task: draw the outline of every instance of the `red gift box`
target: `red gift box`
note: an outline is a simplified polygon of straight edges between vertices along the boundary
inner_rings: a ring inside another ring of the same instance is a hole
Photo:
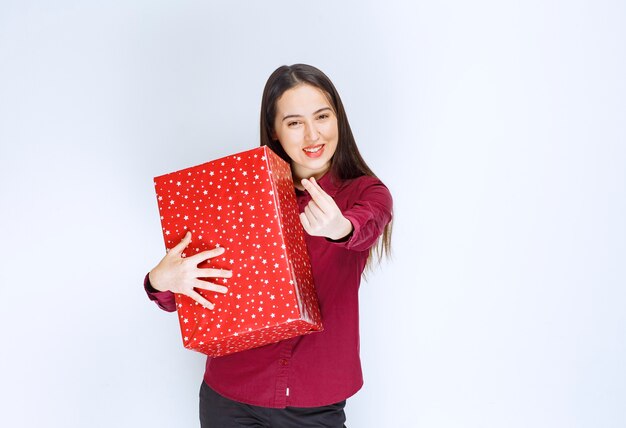
[[[233,270],[231,279],[209,279],[228,287],[227,293],[223,294],[197,289],[197,291],[215,305],[213,310],[204,307],[185,295],[175,294],[184,347],[215,357],[253,348],[285,339],[322,330],[318,301],[312,278],[311,270],[289,165],[268,148],[264,146],[154,178],[166,249],[170,249],[181,241],[187,230],[193,233],[192,239],[183,256],[188,256],[219,246],[227,248],[224,254],[203,263],[199,266]]]

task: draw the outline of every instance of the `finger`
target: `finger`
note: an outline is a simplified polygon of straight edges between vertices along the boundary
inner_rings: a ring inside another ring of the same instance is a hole
[[[227,292],[228,288],[224,286],[210,282],[198,279],[194,281],[194,288],[197,288],[214,292],[222,293],[223,294]]]
[[[317,221],[321,221],[325,218],[325,214],[317,204],[315,201],[310,201],[305,208],[305,212],[307,208],[308,208],[310,212]]]
[[[214,308],[214,304],[209,301],[202,296],[197,292],[193,290],[190,290],[186,295],[188,296],[197,302],[204,307],[205,307],[209,309],[213,309]]]
[[[177,245],[171,248],[169,252],[176,255],[180,255],[188,245],[191,241],[192,236],[190,231],[188,231]]]
[[[197,268],[195,275],[196,278],[232,278],[232,272],[231,270],[211,268]]]
[[[300,220],[303,227],[308,234],[311,235],[311,228],[310,223],[305,213],[301,213],[300,216]]]
[[[187,258],[193,262],[193,263],[198,264],[206,260],[219,256],[225,252],[225,248],[221,247],[218,247],[213,249],[200,252]]]
[[[331,197],[314,181],[314,177],[310,179],[303,179],[301,182],[304,188],[308,191],[312,198],[320,207],[325,212],[329,203],[327,198]]]
[[[324,198],[325,199],[330,201],[334,201],[334,200],[321,186],[315,178],[316,177],[311,177],[310,180],[311,183],[318,189],[320,193]]]
[[[313,210],[310,205],[306,205],[304,209],[304,212],[307,217],[311,226],[315,226],[316,224],[322,220],[323,213],[322,215],[318,208],[317,213],[312,212],[314,211]]]
[[[315,178],[316,177],[311,177],[311,180],[310,180],[313,184],[319,191],[322,197],[327,203],[332,203],[330,204],[336,205],[336,204],[332,196],[329,195],[319,184]]]

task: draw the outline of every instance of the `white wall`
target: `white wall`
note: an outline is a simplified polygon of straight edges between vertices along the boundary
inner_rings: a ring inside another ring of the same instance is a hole
[[[203,356],[181,348],[177,320],[149,303],[142,290],[142,276],[164,253],[151,177],[257,145],[258,115],[262,85],[276,66],[305,61],[326,70],[341,92],[364,157],[394,193],[396,214],[393,258],[362,287],[362,348],[366,386],[348,405],[350,427],[626,427],[626,125],[626,5],[619,1],[387,1],[383,2],[121,1],[108,2],[59,0],[54,2],[0,1],[0,334],[0,425],[10,427],[197,427],[197,394],[203,371]]]

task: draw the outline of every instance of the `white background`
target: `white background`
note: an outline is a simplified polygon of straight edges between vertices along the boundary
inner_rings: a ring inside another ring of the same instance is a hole
[[[347,406],[350,427],[568,427],[626,427],[626,3],[619,1],[317,1],[59,1],[0,1],[0,425],[8,427],[197,427],[197,395],[203,372],[203,356],[182,348],[176,317],[158,310],[143,294],[142,277],[164,254],[152,177],[258,145],[259,100],[266,77],[279,65],[306,62],[325,70],[339,89],[364,158],[390,188],[395,198],[394,259],[372,274],[361,290],[362,350],[366,384]]]

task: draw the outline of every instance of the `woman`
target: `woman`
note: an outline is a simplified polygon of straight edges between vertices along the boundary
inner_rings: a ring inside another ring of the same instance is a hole
[[[200,416],[202,427],[343,427],[345,420],[345,400],[357,392],[363,384],[359,352],[358,291],[363,270],[375,251],[379,259],[390,247],[392,200],[388,189],[378,180],[359,154],[340,98],[333,84],[324,73],[311,65],[280,66],[269,78],[264,89],[261,110],[261,145],[266,145],[291,164],[298,202],[324,327],[324,331],[217,358],[208,358],[200,395]],[[164,310],[175,311],[173,292],[186,294],[208,307],[213,306],[193,289],[201,288],[224,293],[227,288],[199,280],[208,277],[230,277],[232,272],[197,268],[200,262],[224,253],[222,247],[187,258],[180,257],[192,237],[188,233],[146,277],[145,286],[149,296]]]

